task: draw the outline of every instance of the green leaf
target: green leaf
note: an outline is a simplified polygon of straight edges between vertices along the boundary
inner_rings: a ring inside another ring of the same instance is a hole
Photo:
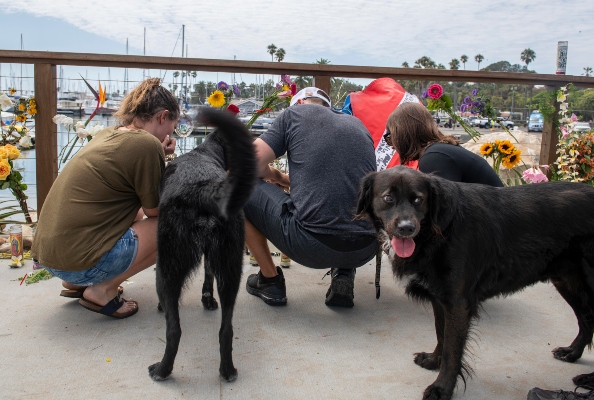
[[[442,95],[441,100],[443,101],[445,108],[451,108],[453,104],[453,102],[451,98],[447,95],[443,94],[445,95]]]
[[[10,186],[10,182],[6,182],[6,180],[2,185],[1,189],[3,190],[9,188]]]

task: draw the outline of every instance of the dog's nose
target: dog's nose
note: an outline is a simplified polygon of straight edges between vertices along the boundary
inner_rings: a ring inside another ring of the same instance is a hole
[[[398,233],[403,236],[408,236],[413,234],[415,230],[415,224],[408,220],[404,220],[406,221],[399,221],[396,228]]]

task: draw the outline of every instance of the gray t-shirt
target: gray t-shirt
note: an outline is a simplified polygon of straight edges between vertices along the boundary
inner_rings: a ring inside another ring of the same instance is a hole
[[[368,221],[353,219],[355,212],[360,180],[367,174],[376,170],[376,162],[373,141],[370,134],[360,120],[352,116],[337,112],[323,106],[314,104],[300,104],[289,107],[276,118],[268,131],[259,137],[270,146],[277,157],[287,154],[291,185],[290,196],[296,210],[296,218],[303,227],[314,233],[336,236],[342,238],[353,238],[376,234]]]

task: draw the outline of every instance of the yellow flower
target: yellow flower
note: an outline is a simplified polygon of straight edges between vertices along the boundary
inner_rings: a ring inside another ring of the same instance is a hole
[[[22,103],[20,103],[18,107],[19,110],[21,111],[25,111],[25,107],[26,108],[24,104]]]
[[[225,103],[225,98],[224,94],[220,90],[216,90],[209,96],[207,100],[210,105],[214,107],[222,107]]]
[[[494,150],[494,146],[492,143],[488,142],[484,144],[483,144],[480,149],[481,154],[486,156],[490,155],[493,151]]]
[[[509,169],[513,168],[521,161],[521,157],[520,156],[521,152],[519,149],[515,149],[511,154],[503,158],[502,161],[503,166]]]
[[[11,172],[11,167],[10,165],[6,159],[1,159],[0,162],[0,180],[6,180],[6,179]]]
[[[27,113],[31,115],[36,115],[37,111],[35,107],[29,107],[31,108],[27,109]]]
[[[10,95],[12,95],[16,93],[16,89],[13,87],[9,89],[10,91]]]
[[[4,147],[7,152],[8,152],[8,158],[11,160],[13,160],[19,157],[20,156],[20,152],[18,148],[13,145],[9,144],[6,144]]]
[[[25,122],[27,118],[26,115],[16,115],[15,118],[16,121],[21,122]]]
[[[0,159],[8,159],[9,157],[9,153],[5,146],[0,146]]]
[[[511,154],[512,154],[515,149],[512,143],[508,140],[503,140],[505,141],[500,141],[498,144],[498,148],[501,153],[510,155]]]

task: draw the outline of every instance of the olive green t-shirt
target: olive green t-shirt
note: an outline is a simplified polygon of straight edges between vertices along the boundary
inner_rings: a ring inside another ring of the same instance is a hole
[[[101,131],[89,142],[66,164],[49,191],[39,218],[32,254],[42,265],[59,270],[70,271],[79,271],[88,269],[95,265],[105,253],[109,251],[132,224],[140,208],[152,209],[158,206],[159,195],[158,190],[160,180],[165,164],[163,147],[157,138],[145,130],[120,130],[110,127]]]

